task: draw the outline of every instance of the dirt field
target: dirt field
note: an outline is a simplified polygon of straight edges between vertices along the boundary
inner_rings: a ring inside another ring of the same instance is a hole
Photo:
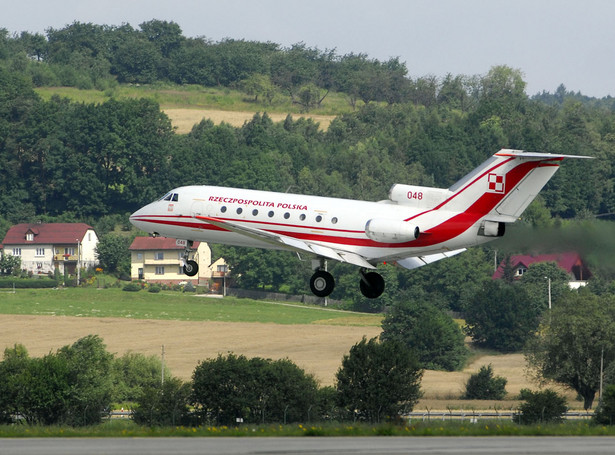
[[[96,334],[103,338],[109,352],[120,355],[128,351],[157,356],[161,354],[161,346],[165,345],[165,362],[175,376],[188,380],[199,361],[229,352],[272,359],[288,358],[317,378],[322,385],[332,385],[344,354],[364,336],[370,338],[380,334],[380,327],[352,327],[321,325],[288,325],[257,323],[194,322],[111,318],[91,318],[47,316],[0,315],[0,350],[20,343],[26,346],[31,357],[42,356],[89,334]],[[483,365],[491,364],[496,375],[507,377],[509,397],[514,398],[522,388],[538,388],[525,377],[525,362],[522,354],[483,356],[475,360],[460,372],[425,371],[422,383],[424,396],[415,409],[446,409],[450,405],[457,409],[486,409],[496,406],[503,410],[517,404],[513,402],[464,402],[459,400],[468,377]],[[570,406],[575,406],[574,395],[559,388],[558,392],[565,392]]]
[[[42,356],[89,334],[97,334],[104,340],[108,351],[120,355],[128,351],[138,352],[148,355],[161,355],[161,346],[165,345],[165,362],[173,374],[188,380],[199,361],[231,352],[248,356],[276,359],[287,357],[307,372],[313,374],[324,385],[332,384],[343,355],[364,336],[371,338],[380,334],[380,327],[352,327],[321,325],[287,325],[256,323],[195,322],[109,318],[87,318],[44,316],[0,315],[0,350],[18,343],[25,345],[31,357]]]
[[[163,110],[170,119],[178,134],[185,134],[191,131],[192,127],[203,119],[211,119],[215,125],[224,122],[236,127],[241,127],[247,121],[251,120],[255,112],[241,112],[216,110],[194,109],[186,109],[170,108]],[[301,115],[293,114],[293,118],[308,117],[319,123],[321,129],[326,130],[335,116],[317,115]],[[272,120],[276,122],[282,121],[286,118],[287,114],[268,113]]]

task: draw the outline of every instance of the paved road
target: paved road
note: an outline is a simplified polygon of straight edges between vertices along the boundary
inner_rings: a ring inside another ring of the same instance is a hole
[[[615,437],[348,437],[254,438],[211,438],[54,438],[0,439],[0,455],[95,455],[128,453],[132,455],[167,454],[187,455],[202,454],[230,455],[271,454],[307,455],[316,454],[348,455],[363,454],[474,454],[575,454],[586,453],[594,455],[615,454]]]

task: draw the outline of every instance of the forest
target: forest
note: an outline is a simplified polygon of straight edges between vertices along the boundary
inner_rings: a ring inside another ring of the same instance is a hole
[[[391,267],[383,267],[390,289],[377,305],[379,310],[417,286],[442,308],[461,309],[462,294],[490,277],[494,255],[546,249],[575,248],[584,253],[598,275],[609,281],[615,278],[615,268],[610,265],[611,221],[615,212],[614,173],[611,164],[615,149],[615,98],[596,99],[569,91],[562,85],[553,93],[526,94],[522,70],[496,65],[486,74],[410,77],[407,65],[395,58],[382,62],[361,53],[338,56],[334,50],[321,51],[301,43],[285,48],[277,44],[228,39],[219,42],[183,36],[178,24],[154,19],[135,28],[127,24],[116,26],[74,23],[62,29],[48,29],[46,34],[0,32],[0,236],[15,222],[84,221],[94,226],[103,238],[119,223],[127,227],[127,214],[179,185],[208,184],[372,200],[385,199],[393,182],[446,188],[500,148],[594,156],[595,160],[568,160],[516,225],[507,240],[410,274]],[[118,84],[153,84],[157,83],[226,88],[243,91],[259,113],[239,128],[204,120],[187,134],[177,134],[157,103],[147,99],[118,100],[111,95]],[[225,256],[240,277],[242,287],[305,292],[309,267],[290,254],[216,247],[215,253]],[[288,118],[276,124],[266,113],[282,96],[305,111],[317,112],[334,93],[343,97],[351,109],[336,117],[325,132],[312,120]],[[104,103],[89,104],[55,96],[45,102],[34,89],[44,86],[66,86],[110,92]],[[355,295],[355,272],[342,265],[334,266],[339,277],[334,299]],[[596,235],[606,241],[596,248]]]

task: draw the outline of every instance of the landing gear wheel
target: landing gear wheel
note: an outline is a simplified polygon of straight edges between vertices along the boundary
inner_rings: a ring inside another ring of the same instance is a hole
[[[310,280],[310,288],[313,294],[319,297],[325,297],[331,294],[335,286],[335,282],[333,276],[329,273],[325,271],[321,270],[317,270],[312,276]]]
[[[379,297],[383,293],[385,288],[385,284],[384,280],[381,275],[375,272],[370,272],[368,273],[361,273],[360,288],[361,291],[364,296],[371,299]]]
[[[191,277],[196,275],[198,272],[198,267],[199,269],[197,262],[192,260],[188,260],[190,261],[186,261],[186,263],[183,267],[183,270],[186,275]]]

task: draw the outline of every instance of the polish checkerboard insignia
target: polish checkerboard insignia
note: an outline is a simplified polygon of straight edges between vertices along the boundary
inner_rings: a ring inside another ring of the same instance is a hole
[[[488,174],[488,191],[498,193],[505,193],[505,179],[504,175],[500,175],[492,173]]]

